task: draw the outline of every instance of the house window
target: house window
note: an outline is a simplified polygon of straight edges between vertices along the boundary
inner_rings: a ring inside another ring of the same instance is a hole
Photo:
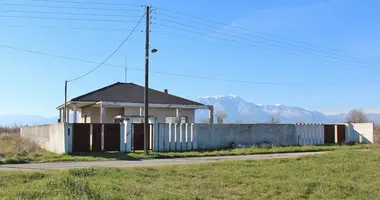
[[[165,123],[187,123],[188,121],[188,117],[186,116],[181,116],[180,118],[179,116],[179,121],[177,117],[166,117],[165,119]]]

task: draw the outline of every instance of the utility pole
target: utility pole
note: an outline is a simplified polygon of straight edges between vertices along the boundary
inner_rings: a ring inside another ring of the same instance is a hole
[[[149,149],[148,141],[148,137],[150,129],[149,120],[149,114],[148,110],[149,104],[148,100],[149,80],[149,39],[150,27],[149,29],[150,23],[150,6],[146,6],[146,35],[145,54],[145,77],[144,106],[144,153],[148,155],[148,147]]]
[[[66,113],[67,114],[66,112],[67,108],[67,86],[68,82],[66,79],[65,84],[65,99],[64,106],[63,119],[62,119],[65,124],[67,119]]]

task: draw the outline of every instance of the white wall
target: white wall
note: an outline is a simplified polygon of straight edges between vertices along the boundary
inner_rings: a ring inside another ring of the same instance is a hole
[[[322,124],[296,124],[296,134],[298,138],[298,144],[301,145],[319,145],[324,144],[324,125]]]
[[[211,125],[207,124],[168,124],[160,123],[154,130],[154,151],[180,151],[202,149],[214,149],[231,147],[232,143],[251,145],[267,142],[284,145],[297,145],[298,143],[295,132],[295,126],[291,124],[215,124]]]
[[[57,153],[66,153],[71,152],[71,137],[72,133],[68,135],[68,129],[72,125],[65,123],[60,123],[56,124],[25,127],[21,128],[21,137],[30,141],[34,142],[42,148],[49,151]],[[72,132],[72,127],[70,131]]]
[[[373,143],[373,137],[374,127],[373,123],[351,123],[350,127],[348,128],[350,129],[349,136],[349,140],[352,142],[369,143]]]
[[[155,124],[154,128],[153,137],[153,151],[157,152],[180,151],[188,151],[197,149],[197,136],[194,130],[194,124],[187,123],[185,124],[172,124],[158,123],[160,124]]]

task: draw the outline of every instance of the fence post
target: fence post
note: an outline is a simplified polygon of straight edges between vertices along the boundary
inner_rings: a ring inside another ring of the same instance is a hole
[[[163,151],[167,152],[170,151],[170,144],[171,146],[170,142],[171,140],[170,136],[171,126],[170,124],[164,124],[160,125],[163,126],[163,131],[164,129],[162,136],[163,134]]]
[[[72,125],[68,123],[64,123],[64,128],[63,132],[64,130],[65,146],[65,153],[72,153],[73,149],[72,138],[73,134],[73,130]]]
[[[160,134],[158,126],[157,120],[155,117],[153,128],[153,150],[154,152],[158,152],[159,150],[159,144]]]
[[[181,128],[180,125],[176,124],[175,125],[175,151],[180,151],[181,149],[181,147],[180,138],[181,140],[180,136],[181,138],[180,131],[181,131],[180,128]]]
[[[198,149],[198,139],[197,126],[200,126],[198,125],[194,125],[192,122],[191,127],[191,131],[192,145],[193,143],[192,148],[192,150],[194,150]]]
[[[121,123],[123,124],[120,124],[120,152],[126,152],[126,148],[125,139],[126,135],[125,134],[125,130],[126,126],[125,123]]]
[[[186,130],[187,124],[183,124],[183,122],[180,127],[181,141],[181,151],[186,151]]]
[[[335,144],[338,144],[338,125],[335,125],[334,128],[334,134]]]
[[[172,122],[169,126],[169,130],[170,146],[170,150],[168,151],[175,151],[176,147],[176,124],[172,124]]]
[[[299,145],[302,146],[304,145],[304,134],[305,136],[304,131],[304,124],[300,124],[299,127],[300,125],[299,136]]]
[[[346,141],[347,143],[350,142],[351,128],[351,123],[347,123],[346,128],[345,135],[346,133]]]
[[[157,124],[159,134],[158,132],[158,152],[162,152],[164,151],[164,147],[165,143],[164,144],[165,136],[165,124]]]
[[[126,147],[125,151],[127,152],[131,152],[132,150],[132,124],[130,120],[126,120],[125,122],[124,120],[124,127],[125,125],[124,129],[126,137],[125,140],[126,138],[125,143],[126,141]]]
[[[325,140],[324,138],[325,136],[324,128],[324,124],[321,124],[320,127],[321,131],[320,135],[321,133],[321,139],[320,144],[323,145]]]

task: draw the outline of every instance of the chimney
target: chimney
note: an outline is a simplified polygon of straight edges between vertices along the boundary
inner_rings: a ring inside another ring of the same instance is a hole
[[[168,89],[165,89],[164,92],[166,94],[168,94]]]

